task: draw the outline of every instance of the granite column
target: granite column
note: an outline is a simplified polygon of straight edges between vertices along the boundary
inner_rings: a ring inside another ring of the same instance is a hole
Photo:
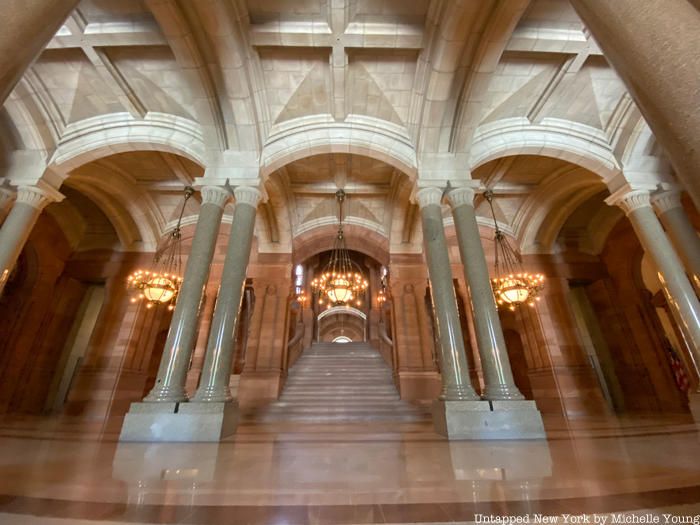
[[[463,400],[479,400],[471,385],[463,338],[457,306],[441,211],[442,189],[429,187],[417,191],[416,198],[420,207],[427,264],[433,300],[438,337],[441,349],[441,368],[443,387],[440,399],[448,401]]]
[[[600,46],[607,60],[618,73],[670,160],[696,206],[700,209],[700,180],[697,176],[700,171],[700,106],[697,101],[700,88],[700,52],[700,9],[688,0],[569,0]]]
[[[4,103],[7,97],[20,79],[31,62],[35,59],[57,32],[70,13],[78,4],[80,0],[3,0],[2,6],[3,14],[3,29],[0,33],[0,106]]]
[[[201,402],[226,402],[232,400],[229,384],[233,357],[236,328],[245,284],[246,272],[253,240],[257,205],[262,195],[257,189],[249,187],[238,187],[234,191],[236,201],[221,284],[219,291],[208,341],[200,384],[192,401]]]
[[[448,195],[448,201],[452,210],[460,253],[471,298],[475,329],[485,382],[483,397],[489,400],[518,400],[523,398],[514,382],[504,337],[493,295],[485,255],[481,241],[473,203],[475,192],[471,187],[455,188]]]
[[[57,191],[40,188],[36,186],[19,186],[16,199],[0,230],[0,296],[13,268],[35,224],[44,208],[52,202],[58,201],[63,198]]]
[[[672,243],[685,266],[686,272],[691,278],[696,288],[700,290],[700,240],[697,233],[681,203],[681,190],[668,190],[652,195],[651,201]]]
[[[201,299],[208,277],[217,237],[225,205],[230,197],[229,191],[223,187],[205,186],[202,190],[202,203],[182,284],[173,315],[154,387],[143,402],[179,402],[186,401],[185,382],[195,338]]]
[[[669,306],[674,318],[686,337],[696,369],[700,363],[700,303],[677,254],[652,208],[649,191],[643,190],[629,190],[625,189],[609,197],[606,202],[621,207],[629,219],[644,250],[648,254],[657,270]]]

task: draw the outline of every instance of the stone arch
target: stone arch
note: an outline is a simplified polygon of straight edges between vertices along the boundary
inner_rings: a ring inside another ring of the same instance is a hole
[[[154,249],[163,232],[164,221],[155,203],[145,194],[127,180],[112,178],[105,180],[75,176],[72,172],[77,168],[91,162],[114,154],[141,151],[160,151],[185,157],[201,166],[205,166],[204,143],[200,126],[193,121],[179,116],[151,112],[142,120],[137,120],[127,114],[114,114],[86,119],[68,126],[62,141],[51,158],[49,170],[92,199],[110,217],[123,245],[128,248],[140,241],[143,249],[150,250]]]
[[[321,154],[342,153],[361,155],[385,162],[415,180],[417,173],[416,151],[409,138],[389,123],[381,120],[363,117],[361,123],[352,122],[307,124],[277,133],[270,138],[264,147],[261,158],[261,175],[264,180],[274,171],[296,160]]]
[[[345,239],[347,248],[371,257],[383,265],[388,266],[389,262],[389,241],[387,237],[376,231],[360,225],[352,224],[346,224],[344,228]],[[296,236],[293,240],[293,258],[296,263],[301,262],[321,253],[332,249],[335,241],[337,230],[337,224],[327,224],[310,229]]]
[[[319,341],[324,342],[330,342],[335,338],[343,336],[347,336],[354,342],[366,340],[367,334],[367,316],[363,312],[352,307],[344,306],[336,306],[323,311],[318,315],[319,333]]]
[[[576,134],[570,130],[549,125],[524,125],[519,119],[514,123],[510,120],[501,121],[480,130],[475,136],[471,151],[470,166],[471,171],[496,158],[519,155],[539,155],[564,160],[584,168],[601,177],[604,181],[608,181],[620,173],[621,169],[606,140],[580,124],[570,123],[576,127]]]
[[[523,253],[546,253],[550,251],[561,229],[568,219],[578,208],[584,202],[603,190],[604,186],[589,178],[581,178],[564,185],[558,177],[546,183],[528,198],[528,213],[520,219],[516,235]]]
[[[72,170],[91,161],[117,153],[150,150],[167,152],[185,157],[202,166],[206,166],[204,141],[200,125],[188,119],[173,115],[151,112],[142,120],[138,120],[126,114],[115,114],[85,119],[68,127],[61,143],[53,154],[49,167],[65,177]]]

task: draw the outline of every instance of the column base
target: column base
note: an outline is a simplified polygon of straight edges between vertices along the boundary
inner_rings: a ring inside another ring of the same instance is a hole
[[[445,401],[480,401],[480,397],[473,389],[470,385],[444,385],[438,399]]]
[[[436,432],[446,437],[450,440],[472,440],[545,439],[546,435],[541,415],[537,409],[534,401],[527,400],[519,401],[450,401],[438,400],[433,403],[433,422]]]
[[[483,392],[483,396],[486,400],[493,401],[511,400],[516,401],[526,400],[525,398],[515,385],[507,385],[503,384],[489,385],[487,384]]]
[[[234,434],[237,426],[239,413],[237,401],[232,401],[225,403],[132,403],[123,424],[119,440],[131,442],[217,442],[226,437]]]

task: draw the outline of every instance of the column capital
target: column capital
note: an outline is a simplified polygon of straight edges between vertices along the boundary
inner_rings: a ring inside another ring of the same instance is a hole
[[[625,188],[614,193],[604,201],[609,205],[620,207],[627,216],[634,211],[643,208],[651,208],[650,190],[642,189],[629,189]]]
[[[443,189],[434,186],[432,187],[426,187],[418,190],[415,195],[415,198],[418,203],[419,207],[422,209],[430,205],[440,205],[443,197]]]
[[[449,191],[447,198],[449,205],[454,209],[464,205],[474,206],[474,200],[476,193],[475,187],[458,187]]]
[[[30,205],[40,211],[53,202],[59,202],[63,200],[64,196],[54,189],[49,187],[29,186],[19,186],[17,192],[16,202]]]
[[[263,196],[262,192],[258,189],[253,187],[245,186],[239,186],[234,189],[234,193],[236,204],[246,204],[253,207],[253,208],[257,208],[258,203],[262,200]]]
[[[201,188],[202,202],[204,204],[210,203],[222,208],[228,203],[232,193],[226,188],[221,186],[207,185]]]
[[[673,209],[682,207],[681,198],[682,191],[677,188],[672,188],[655,193],[651,195],[651,203],[658,214],[662,214]]]

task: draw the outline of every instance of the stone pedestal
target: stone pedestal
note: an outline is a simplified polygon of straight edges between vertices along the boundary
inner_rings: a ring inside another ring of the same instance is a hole
[[[137,442],[217,442],[226,437],[234,434],[237,426],[239,412],[237,402],[203,403],[190,402],[186,403],[132,403],[121,430],[120,441]]]
[[[491,439],[498,440],[545,439],[546,435],[541,415],[536,406],[534,401],[525,400],[509,401],[452,401],[438,400],[433,403],[433,422],[436,432],[445,436],[450,440],[476,440]]]

